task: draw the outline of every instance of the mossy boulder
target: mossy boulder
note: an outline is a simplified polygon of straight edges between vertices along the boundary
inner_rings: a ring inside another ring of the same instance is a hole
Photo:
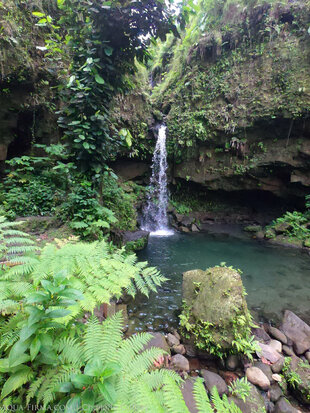
[[[250,328],[251,320],[251,316],[248,310],[243,286],[240,273],[232,268],[224,267],[209,268],[205,271],[199,270],[188,271],[183,274],[183,294],[184,306],[183,311],[180,317],[183,334],[188,338],[193,339],[195,344],[198,348],[206,350],[213,354],[221,356],[228,352],[239,351],[247,353],[251,350],[252,345]]]

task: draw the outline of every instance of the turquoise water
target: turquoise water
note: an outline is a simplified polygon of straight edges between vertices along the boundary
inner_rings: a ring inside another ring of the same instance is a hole
[[[139,253],[139,260],[148,261],[151,266],[156,266],[169,280],[163,284],[156,294],[151,294],[149,298],[140,296],[128,306],[129,314],[129,327],[130,331],[149,330],[165,330],[178,324],[178,312],[182,302],[182,272],[192,269],[205,269],[223,262],[243,271],[242,277],[247,293],[247,302],[256,320],[269,320],[277,323],[281,318],[282,311],[286,309],[292,310],[306,321],[310,321],[310,256],[296,249],[278,247],[247,238],[236,230],[230,228],[219,233],[207,234],[183,234],[177,233],[168,237],[150,237],[148,247]]]

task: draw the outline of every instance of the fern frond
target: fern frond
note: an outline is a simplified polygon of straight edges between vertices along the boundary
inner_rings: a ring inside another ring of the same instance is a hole
[[[1,399],[5,398],[7,396],[14,391],[21,387],[28,382],[33,378],[34,374],[31,368],[23,365],[19,370],[11,375],[5,383],[2,389],[1,395]]]
[[[62,364],[68,364],[68,363],[76,367],[80,367],[83,365],[84,359],[83,350],[80,343],[76,339],[68,337],[65,338],[62,339],[61,338],[57,344],[56,349],[60,354],[61,352],[61,360]]]
[[[102,326],[99,322],[97,318],[93,316],[89,320],[87,324],[84,338],[83,342],[84,352],[85,361],[89,361],[96,357],[101,355],[101,349],[97,347],[99,347],[104,339],[104,335]]]
[[[197,378],[195,381],[193,388],[193,393],[196,406],[197,407],[198,413],[213,413],[213,409],[211,406],[205,387],[201,378]]]
[[[166,378],[165,380],[165,384],[163,389],[164,393],[164,399],[167,413],[176,413],[174,412],[183,413],[190,413],[188,408],[187,407],[183,398],[181,390],[172,378]]]
[[[110,362],[117,361],[118,356],[117,351],[122,341],[122,330],[124,326],[123,315],[121,311],[120,311],[114,315],[103,322],[103,339],[101,343],[100,350],[100,355],[101,359]]]

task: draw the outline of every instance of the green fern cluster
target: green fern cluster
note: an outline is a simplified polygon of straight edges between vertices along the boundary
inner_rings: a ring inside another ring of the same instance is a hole
[[[67,277],[72,287],[83,293],[84,299],[70,309],[74,316],[85,310],[92,312],[95,308],[103,303],[109,303],[112,298],[118,299],[125,292],[134,297],[138,291],[148,296],[150,291],[154,291],[165,279],[155,268],[147,267],[147,262],[137,262],[136,255],[127,255],[124,249],[111,251],[106,241],[92,243],[74,242],[64,243],[60,248],[54,244],[48,244],[42,250],[40,255],[36,257],[22,256],[11,258],[11,262],[17,264],[6,270],[0,283],[0,312],[13,312],[19,308],[19,301],[27,296],[28,292],[39,285],[42,280],[50,278],[64,269],[67,273]]]
[[[50,406],[56,409],[64,409],[68,412],[93,412],[102,411],[118,413],[189,413],[181,392],[182,380],[174,371],[154,368],[154,363],[164,352],[157,348],[144,349],[152,335],[146,333],[138,334],[124,341],[122,334],[123,321],[121,311],[101,324],[94,317],[89,320],[82,338],[63,337],[56,339],[53,348],[57,355],[53,364],[46,364],[39,369],[35,370],[31,366],[25,365],[13,372],[4,385],[1,396],[5,405],[12,400],[12,394],[18,390],[23,396],[24,404],[33,404],[42,406],[40,411],[44,412]],[[229,402],[226,396],[221,399],[215,388],[212,393],[210,401],[201,378],[196,378],[193,388],[193,393],[198,413],[242,413],[237,406]],[[0,369],[4,367],[2,362]]]

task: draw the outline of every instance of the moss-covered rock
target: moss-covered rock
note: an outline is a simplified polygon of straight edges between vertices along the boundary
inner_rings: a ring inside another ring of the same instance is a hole
[[[198,270],[187,271],[183,275],[183,294],[184,306],[183,311],[180,317],[184,335],[189,338],[193,339],[197,347],[208,351],[213,354],[221,356],[228,352],[238,351],[250,353],[253,348],[250,331],[251,317],[247,307],[243,285],[239,272],[231,268],[221,266],[207,269],[206,271]]]

